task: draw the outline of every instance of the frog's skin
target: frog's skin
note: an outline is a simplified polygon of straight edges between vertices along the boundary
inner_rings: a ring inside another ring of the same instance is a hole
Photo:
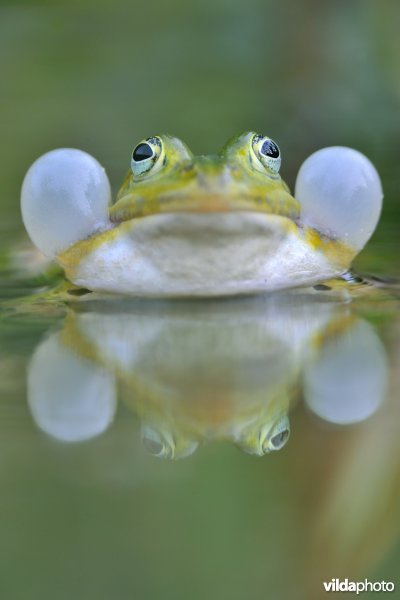
[[[28,397],[33,417],[40,428],[54,437],[66,441],[77,441],[98,435],[110,425],[115,411],[117,381],[120,386],[120,398],[140,417],[142,441],[148,451],[159,458],[177,459],[191,455],[203,442],[232,442],[246,453],[259,456],[282,449],[288,440],[290,429],[288,414],[303,386],[305,399],[312,411],[322,419],[342,425],[363,420],[377,410],[385,393],[387,374],[383,348],[371,326],[351,313],[349,304],[321,302],[318,296],[301,299],[297,294],[283,292],[259,298],[246,298],[221,301],[162,302],[126,301],[119,299],[81,303],[77,312],[70,310],[62,328],[39,344],[28,369]]]
[[[311,156],[301,169],[296,187],[298,198],[294,198],[278,173],[280,161],[279,149],[268,137],[249,132],[232,139],[217,156],[194,157],[183,141],[169,135],[148,138],[136,147],[133,156],[138,158],[138,148],[150,148],[154,155],[149,158],[134,160],[113,205],[108,207],[109,185],[105,175],[96,161],[81,151],[64,149],[51,152],[37,160],[26,175],[22,191],[22,207],[25,224],[32,238],[45,254],[52,256],[63,268],[68,279],[76,285],[94,291],[150,297],[215,296],[270,291],[318,283],[341,275],[372,233],[379,217],[382,195],[379,178],[374,168],[362,154],[347,148],[328,148]],[[264,142],[272,145],[274,156],[263,154]],[[93,162],[86,167],[87,157]]]

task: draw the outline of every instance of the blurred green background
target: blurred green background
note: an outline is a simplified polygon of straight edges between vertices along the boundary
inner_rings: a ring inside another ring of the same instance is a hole
[[[400,151],[400,47],[399,40],[400,6],[398,0],[338,0],[334,2],[274,0],[204,0],[195,4],[179,0],[145,2],[122,0],[95,0],[65,1],[41,1],[0,2],[1,135],[0,176],[2,212],[1,227],[2,241],[8,243],[22,228],[19,215],[19,189],[25,172],[36,156],[57,146],[81,147],[95,156],[106,166],[115,192],[128,166],[131,149],[143,136],[166,131],[181,136],[196,153],[216,153],[229,137],[249,128],[266,133],[278,141],[283,155],[282,175],[293,188],[295,175],[303,159],[314,149],[333,144],[356,146],[373,160],[382,176],[386,197],[383,218],[372,245],[361,259],[362,266],[387,268],[390,272],[397,271],[391,246],[398,236],[398,158]]]

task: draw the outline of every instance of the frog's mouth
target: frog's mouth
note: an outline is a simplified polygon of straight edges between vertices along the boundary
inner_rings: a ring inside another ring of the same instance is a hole
[[[193,210],[153,214],[120,222],[113,227],[76,244],[58,256],[58,261],[64,268],[69,279],[79,286],[96,291],[151,297],[220,296],[235,294],[243,294],[275,290],[326,279],[342,271],[326,260],[323,253],[316,252],[303,236],[294,222],[286,217],[253,211],[200,212]]]
[[[288,218],[293,221],[297,220],[299,216],[299,204],[290,194],[283,190],[274,190],[267,194],[248,194],[238,193],[230,194],[214,192],[207,193],[201,192],[186,194],[168,193],[145,199],[134,193],[129,193],[119,199],[110,209],[110,220],[114,223],[119,223],[130,220],[159,214],[178,213],[199,213],[203,214],[216,213],[250,212],[274,215]]]

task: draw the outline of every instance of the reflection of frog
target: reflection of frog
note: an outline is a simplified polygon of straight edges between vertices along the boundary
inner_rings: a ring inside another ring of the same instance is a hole
[[[298,393],[303,375],[307,404],[323,419],[343,424],[365,419],[376,410],[384,392],[386,374],[382,347],[369,325],[352,317],[345,306],[315,301],[301,302],[301,295],[280,293],[271,297],[223,301],[161,303],[138,301],[97,301],[96,305],[81,303],[79,313],[71,312],[65,322],[63,330],[47,339],[37,348],[31,363],[28,380],[29,401],[35,420],[43,430],[65,441],[79,440],[102,432],[112,420],[115,404],[115,390],[111,379],[120,381],[123,401],[139,415],[142,425],[142,441],[148,451],[156,456],[175,459],[190,455],[202,441],[224,440],[233,442],[246,452],[260,456],[283,447],[289,438],[288,412]],[[360,361],[349,361],[348,356],[355,354]]]
[[[231,140],[218,156],[195,157],[181,141],[168,135],[149,138],[137,145],[133,152],[131,168],[113,206],[109,207],[110,187],[105,172],[95,159],[80,150],[60,149],[45,154],[34,163],[25,177],[21,198],[24,222],[32,239],[45,254],[56,259],[72,283],[90,290],[154,297],[229,295],[274,290],[320,282],[344,273],[352,260],[372,234],[380,215],[382,192],[379,177],[371,163],[357,151],[339,147],[327,148],[312,155],[301,167],[296,184],[296,200],[279,176],[281,158],[279,148],[270,138],[249,132]]]

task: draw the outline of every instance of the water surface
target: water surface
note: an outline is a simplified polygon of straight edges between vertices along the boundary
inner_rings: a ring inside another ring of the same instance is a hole
[[[67,305],[25,303],[34,290],[8,278],[1,327],[1,479],[1,584],[8,598],[186,598],[322,598],[322,583],[334,577],[393,581],[399,553],[399,424],[399,317],[395,283],[380,289],[368,287],[352,302],[343,290],[315,290],[254,298],[176,302],[104,300],[89,294]],[[9,297],[26,293],[24,305]]]

